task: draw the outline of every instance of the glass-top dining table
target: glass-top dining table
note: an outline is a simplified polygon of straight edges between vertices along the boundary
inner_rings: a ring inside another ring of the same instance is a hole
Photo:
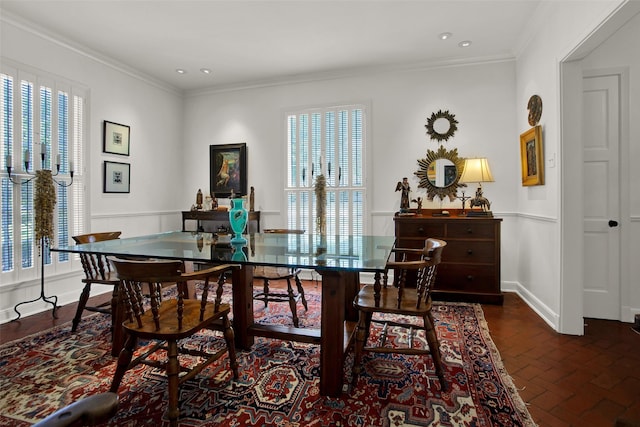
[[[168,232],[143,236],[53,248],[52,251],[77,253],[96,253],[119,256],[171,259],[177,259],[197,264],[235,263],[241,267],[233,272],[232,296],[233,324],[237,349],[250,350],[256,336],[311,343],[320,344],[320,391],[322,395],[336,397],[342,393],[344,370],[344,357],[357,323],[358,312],[352,307],[352,302],[360,287],[360,273],[372,273],[375,281],[379,283],[395,241],[394,236],[323,236],[312,234],[289,234],[259,233],[244,235],[246,243],[230,243],[230,236],[190,232]],[[311,269],[316,271],[322,276],[321,317],[321,329],[297,328],[291,326],[258,324],[254,322],[253,307],[253,266],[260,265]],[[114,330],[114,346],[117,351],[122,344],[121,331],[118,340]]]

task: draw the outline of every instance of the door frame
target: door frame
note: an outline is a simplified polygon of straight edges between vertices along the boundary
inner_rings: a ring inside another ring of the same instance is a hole
[[[630,176],[628,160],[630,151],[629,138],[629,67],[604,68],[584,71],[581,62],[582,57],[575,60],[568,59],[560,63],[561,103],[561,183],[560,190],[561,252],[562,256],[559,325],[559,332],[569,334],[584,335],[583,283],[584,273],[584,264],[582,252],[574,249],[583,247],[583,162],[583,143],[581,127],[582,115],[582,81],[584,76],[609,75],[615,74],[620,76],[620,181],[620,216],[619,221],[621,230],[630,230],[629,208]],[[622,305],[622,301],[629,301],[630,287],[630,234],[621,232],[620,247],[620,276],[621,320],[631,322],[633,316],[629,306]]]
[[[617,82],[618,100],[618,156],[618,168],[615,173],[615,177],[618,195],[616,202],[617,216],[609,215],[608,220],[616,220],[619,224],[617,230],[608,228],[607,233],[618,233],[617,244],[618,257],[610,259],[609,268],[617,270],[618,299],[616,303],[617,315],[610,320],[623,320],[623,302],[629,298],[623,300],[622,287],[623,281],[622,277],[623,267],[623,238],[629,239],[630,233],[623,232],[629,229],[630,224],[623,225],[623,202],[628,204],[629,197],[623,197],[624,186],[630,183],[629,151],[622,153],[623,135],[626,129],[628,136],[628,123],[623,119],[629,116],[628,108],[629,96],[629,68],[619,67],[621,68],[588,69],[584,69],[582,82],[590,78],[615,78]],[[585,262],[583,260],[583,268],[587,274]],[[626,194],[631,194],[629,187]],[[628,205],[626,212],[631,208]],[[625,219],[629,220],[628,214]],[[628,144],[626,149],[630,150]]]

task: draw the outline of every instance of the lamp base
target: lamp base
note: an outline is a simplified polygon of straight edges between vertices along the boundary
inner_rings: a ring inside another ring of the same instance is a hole
[[[474,210],[470,210],[466,212],[466,216],[469,217],[488,217],[492,218],[493,216],[492,212],[490,211]]]

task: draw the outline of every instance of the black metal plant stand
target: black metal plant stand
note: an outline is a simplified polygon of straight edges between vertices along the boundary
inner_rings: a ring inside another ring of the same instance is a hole
[[[16,321],[20,319],[21,315],[17,308],[21,305],[35,302],[41,300],[45,302],[53,305],[52,316],[57,319],[56,311],[58,306],[57,305],[57,296],[53,296],[49,297],[45,296],[44,289],[44,262],[45,244],[48,248],[48,239],[42,237],[40,247],[41,271],[41,277],[40,296],[35,299],[19,303],[14,306],[14,311],[18,314],[17,318],[11,321]]]
[[[38,298],[32,300],[19,303],[14,306],[14,311],[18,314],[17,318],[11,321],[19,320],[21,315],[17,308],[18,306],[38,301],[42,299],[45,302],[53,305],[53,309],[52,313],[53,317],[57,319],[56,311],[57,307],[57,296],[46,297],[44,293],[44,261],[45,245],[49,248],[49,239],[43,236],[40,240],[41,273],[40,294]],[[7,155],[6,168],[9,180],[14,184],[21,185],[28,183],[37,177],[37,172],[30,172],[30,161],[29,150],[26,150],[24,160],[24,171],[33,177],[28,179],[18,178],[17,181],[12,178],[12,164],[11,155]],[[63,181],[57,181],[54,177],[58,175],[61,169],[60,160],[60,155],[58,155],[57,160],[55,174],[50,168],[49,170],[54,183],[61,187],[70,187],[73,183],[74,173],[73,162],[69,162],[69,169],[70,181],[67,183]],[[40,151],[41,165],[42,169],[45,170],[46,146],[43,144]]]

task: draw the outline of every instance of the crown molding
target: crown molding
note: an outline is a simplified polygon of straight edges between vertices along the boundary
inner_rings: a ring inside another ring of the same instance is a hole
[[[213,94],[269,87],[308,83],[353,77],[368,76],[396,72],[412,72],[448,68],[491,64],[492,63],[515,62],[515,56],[509,55],[497,55],[493,56],[479,57],[461,59],[444,59],[433,61],[382,65],[373,67],[366,66],[330,71],[283,76],[270,79],[233,83],[226,85],[217,85],[206,88],[186,90],[184,96],[189,97],[205,96]]]
[[[100,53],[84,45],[47,29],[10,12],[2,11],[0,18],[0,23],[11,25],[75,53],[86,58],[96,62],[136,79],[163,90],[179,96],[185,94],[182,90],[166,83],[125,64],[118,61],[113,58]]]

